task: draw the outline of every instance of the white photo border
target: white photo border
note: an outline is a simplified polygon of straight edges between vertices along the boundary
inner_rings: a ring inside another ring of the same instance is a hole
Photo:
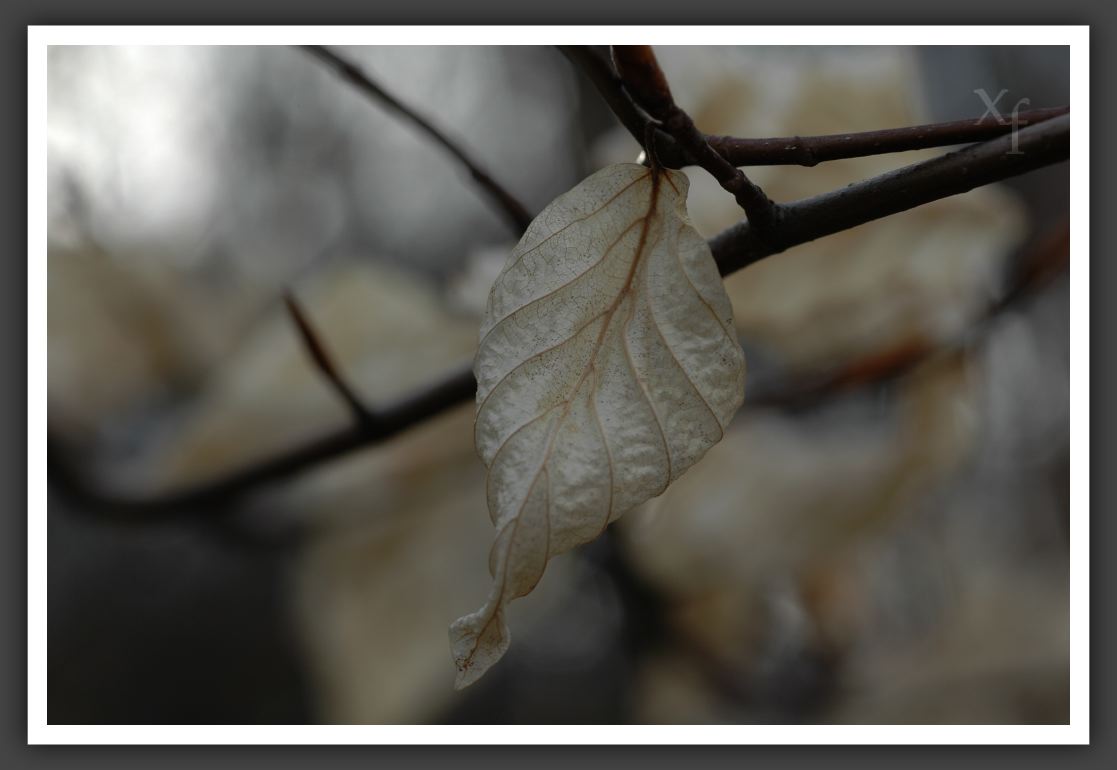
[[[1089,742],[1089,32],[1088,26],[549,26],[266,26],[29,26],[28,33],[28,744],[426,744],[580,744],[1084,744]],[[47,403],[47,47],[55,45],[537,45],[577,42],[585,44],[738,45],[753,38],[766,45],[920,46],[933,45],[1057,45],[1070,47],[1070,100],[1075,112],[1069,171],[1072,269],[1070,273],[1070,438],[1074,460],[1070,467],[1070,723],[1066,725],[657,725],[536,726],[474,725],[300,725],[244,726],[50,725],[47,721]]]

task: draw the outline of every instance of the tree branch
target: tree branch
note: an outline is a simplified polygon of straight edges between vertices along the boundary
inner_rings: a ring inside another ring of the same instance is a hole
[[[632,101],[619,77],[615,72],[605,53],[592,46],[557,46],[558,50],[583,74],[589,79],[614,115],[640,145],[644,146],[649,120]],[[665,167],[678,168],[685,164],[682,160],[682,152],[672,138],[657,130],[655,150],[657,157]]]
[[[737,166],[786,165],[814,166],[822,162],[978,142],[1011,133],[1014,125],[1010,122],[1001,123],[992,118],[980,118],[863,132],[801,137],[797,136],[757,139],[745,139],[726,136],[706,136],[709,144],[731,163]],[[1070,113],[1068,106],[1023,111],[1018,114],[1016,128],[1022,128]]]
[[[1065,160],[1069,157],[1069,114],[1018,131],[1016,138],[1005,136],[899,169],[841,189],[781,206],[778,226],[759,233],[746,222],[731,227],[709,241],[721,274],[726,275],[788,248],[924,204]]]
[[[821,162],[978,142],[1011,133],[1015,127],[1012,122],[1000,122],[991,116],[979,118],[863,132],[824,135],[763,138],[740,138],[729,136],[705,135],[706,143],[733,166],[787,165],[814,166]],[[588,78],[621,123],[643,147],[649,119],[635,104],[604,53],[590,46],[559,46],[560,51]],[[700,164],[673,139],[661,131],[657,131],[655,149],[660,162],[664,167],[677,168]],[[1022,128],[1070,113],[1067,106],[1020,111],[1015,128]]]
[[[432,124],[374,82],[358,67],[339,55],[322,46],[302,46],[303,49],[330,67],[347,82],[369,97],[399,114],[426,133],[453,155],[468,171],[477,184],[492,198],[518,235],[526,230],[532,219],[526,208],[475,161],[460,146]]]

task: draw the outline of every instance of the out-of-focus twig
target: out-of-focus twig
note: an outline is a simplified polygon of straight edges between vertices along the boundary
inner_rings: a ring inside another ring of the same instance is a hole
[[[525,207],[474,160],[460,145],[449,138],[443,132],[372,80],[365,72],[348,60],[323,46],[307,45],[302,48],[330,67],[347,82],[375,101],[404,117],[431,137],[448,151],[467,169],[474,180],[491,197],[518,235],[525,231],[532,218]]]
[[[160,519],[158,514],[183,513],[204,517],[224,513],[241,495],[273,482],[288,478],[352,451],[384,441],[415,425],[473,398],[477,386],[470,366],[463,366],[449,376],[421,389],[390,407],[369,409],[369,419],[322,436],[305,444],[184,489],[153,497],[133,498],[100,488],[75,467],[60,437],[48,432],[48,475],[51,481],[57,481],[62,489],[110,518],[139,522]]]
[[[797,165],[810,167],[822,162],[985,141],[1040,122],[1069,113],[1069,106],[1024,110],[1017,114],[1015,123],[988,115],[978,118],[869,131],[812,136],[749,138],[715,135],[703,135],[708,145],[733,166]],[[616,117],[642,146],[649,120],[634,103],[603,51],[591,46],[559,46],[560,51],[589,79]],[[683,149],[672,137],[657,130],[655,144],[658,161],[666,167],[677,168],[687,165],[698,165],[698,161]]]
[[[285,305],[313,362],[329,383],[351,410],[356,423],[360,424],[373,420],[373,415],[364,405],[356,393],[345,380],[292,292],[287,290],[284,295]]]
[[[663,73],[650,46],[613,46],[613,55],[620,78],[640,106],[656,119],[684,150],[691,157],[730,193],[745,212],[754,229],[767,229],[773,225],[778,215],[778,207],[741,170],[726,160],[710,146],[689,115],[676,104]]]
[[[821,395],[832,395],[869,386],[879,386],[896,380],[932,357],[962,350],[981,338],[984,332],[1004,314],[1023,303],[1069,269],[1069,222],[1064,219],[1060,224],[1022,247],[1011,261],[1008,271],[1007,288],[977,316],[961,334],[952,339],[940,340],[921,334],[900,340],[892,345],[846,362],[830,370],[812,375],[802,375],[749,394],[745,405],[754,409],[794,409],[817,404]]]

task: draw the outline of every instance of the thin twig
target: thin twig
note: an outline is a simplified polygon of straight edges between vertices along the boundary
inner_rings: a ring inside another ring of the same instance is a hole
[[[727,136],[706,136],[708,143],[735,166],[795,165],[810,167],[822,162],[979,142],[1011,133],[1015,127],[1011,121],[999,122],[991,116],[979,118],[872,131],[802,137],[798,136],[755,139],[746,139]],[[1067,106],[1022,111],[1018,114],[1015,128],[1019,129],[1070,113]]]
[[[650,46],[613,46],[613,55],[621,80],[640,106],[661,124],[691,158],[715,178],[724,189],[732,195],[747,215],[754,228],[768,229],[773,225],[778,215],[777,206],[741,170],[726,160],[711,147],[688,114],[676,104],[663,73]]]
[[[285,291],[284,296],[285,305],[312,360],[328,382],[349,407],[353,414],[355,421],[359,424],[372,420],[372,414],[364,405],[356,393],[348,384],[343,377],[291,291]]]
[[[487,172],[459,145],[428,121],[369,78],[365,72],[341,56],[322,46],[307,45],[301,48],[329,66],[346,81],[374,100],[396,112],[414,124],[440,144],[464,165],[478,185],[486,191],[512,225],[517,235],[524,232],[532,219],[526,208]]]
[[[1010,121],[999,122],[992,116],[880,130],[813,136],[758,138],[706,135],[706,142],[729,162],[736,166],[786,165],[814,166],[822,162],[985,141],[1070,112],[1067,106],[1022,111],[1018,113],[1015,125]],[[649,119],[633,102],[603,50],[588,46],[559,46],[560,50],[582,74],[588,78],[619,121],[642,146]],[[671,137],[658,130],[655,147],[658,159],[663,166],[673,168],[699,164]]]

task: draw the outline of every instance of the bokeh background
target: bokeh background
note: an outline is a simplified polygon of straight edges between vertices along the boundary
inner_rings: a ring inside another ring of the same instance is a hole
[[[465,404],[392,440],[264,488],[236,504],[166,516],[157,511],[113,510],[113,501],[151,499],[344,427],[349,413],[310,362],[281,299],[291,289],[351,383],[369,404],[388,404],[470,361],[488,288],[517,237],[444,150],[335,76],[304,51],[281,47],[53,47],[49,56],[49,722],[62,723],[1066,722],[1068,718],[1068,308],[1065,164],[847,231],[764,261],[726,279],[749,368],[745,405],[724,441],[662,496],[628,515],[596,543],[553,561],[536,592],[511,607],[512,651],[474,687],[455,693],[446,626],[484,599],[491,528],[485,507],[483,468],[472,447],[472,407]],[[982,115],[981,87],[1004,110],[1067,104],[1070,65],[1066,48],[658,48],[678,101],[707,133],[766,137],[866,130]],[[597,167],[639,154],[590,85],[557,50],[531,47],[336,48],[462,144],[534,213]],[[814,168],[755,168],[749,174],[779,201],[820,193],[941,152],[934,150],[827,163]],[[698,171],[689,204],[696,227],[709,236],[738,219],[735,202]],[[1023,266],[1040,264],[1043,279],[1016,293]]]

